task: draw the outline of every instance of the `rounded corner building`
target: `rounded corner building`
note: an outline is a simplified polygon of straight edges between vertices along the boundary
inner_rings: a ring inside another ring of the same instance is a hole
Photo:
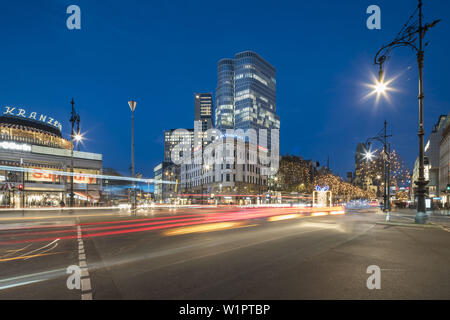
[[[57,173],[59,172],[71,172],[72,150],[72,142],[64,138],[61,132],[62,124],[55,119],[47,115],[34,112],[30,112],[23,108],[8,106],[4,107],[0,116],[0,208],[46,207],[59,206],[61,202],[69,203],[71,178]],[[75,205],[85,205],[99,201],[101,194],[101,180],[75,175],[73,179]],[[83,152],[73,150],[73,173],[100,175],[102,168],[102,154]],[[28,171],[26,169],[36,169],[45,170],[45,172]]]

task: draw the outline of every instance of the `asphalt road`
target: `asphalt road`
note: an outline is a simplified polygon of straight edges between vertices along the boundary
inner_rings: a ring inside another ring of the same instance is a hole
[[[248,209],[228,208],[186,209],[155,210],[133,216],[126,213],[86,212],[82,215],[65,213],[42,216],[37,213],[21,216],[0,217],[0,299],[252,299],[450,299],[450,232],[438,226],[417,227],[377,224],[384,221],[384,216],[372,210],[351,210],[344,214],[328,215],[299,212],[294,209]],[[373,264],[381,268],[381,289],[369,290],[366,285],[368,277],[367,268]],[[81,289],[68,290],[67,283],[69,266],[81,266]],[[393,220],[404,223],[410,222],[407,213],[393,214]]]

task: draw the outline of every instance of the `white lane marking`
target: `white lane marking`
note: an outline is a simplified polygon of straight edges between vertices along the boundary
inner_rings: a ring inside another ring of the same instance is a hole
[[[87,268],[82,268],[81,271],[81,276],[82,278],[89,277],[89,273]]]
[[[92,293],[88,293],[86,294],[82,294],[81,299],[84,300],[93,300]]]
[[[91,285],[90,278],[85,278],[87,279],[82,279],[81,282],[82,291],[84,292],[89,291],[91,291]]]
[[[81,269],[81,300],[92,300],[93,298],[92,291],[92,287],[89,273],[86,258],[86,254],[84,248],[84,244],[80,225],[78,225],[77,230],[78,250],[79,266]]]

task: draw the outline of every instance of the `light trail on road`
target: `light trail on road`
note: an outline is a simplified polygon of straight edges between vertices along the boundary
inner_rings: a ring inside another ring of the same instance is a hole
[[[269,218],[283,216],[291,218],[295,218],[302,217],[309,213],[310,217],[319,216],[325,216],[329,214],[341,214],[345,213],[344,207],[315,208],[290,207],[286,208],[273,208],[241,209],[228,212],[197,214],[174,216],[155,217],[143,219],[131,219],[115,221],[102,221],[78,224],[68,227],[64,227],[57,230],[45,231],[14,233],[5,232],[0,234],[0,238],[6,239],[25,237],[30,237],[50,235],[59,235],[52,237],[30,238],[0,241],[0,245],[9,245],[13,244],[52,241],[57,239],[64,240],[76,239],[77,226],[84,227],[82,238],[89,238],[109,236],[166,229],[180,227],[236,221],[260,219],[268,219],[271,221],[283,220],[283,218]],[[88,226],[105,225],[100,227],[90,227]],[[137,223],[145,221],[151,221],[153,222]],[[73,233],[75,235],[62,235]],[[103,232],[94,232],[96,231],[105,231]]]

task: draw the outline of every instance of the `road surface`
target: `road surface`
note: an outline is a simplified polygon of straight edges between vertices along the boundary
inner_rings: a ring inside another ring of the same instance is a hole
[[[423,227],[406,226],[412,218],[406,213],[393,214],[392,219],[401,223],[394,225],[382,224],[385,216],[372,209],[351,210],[344,214],[335,208],[334,213],[299,211],[295,208],[252,208],[221,207],[205,208],[154,209],[132,215],[127,212],[85,211],[81,214],[63,212],[0,215],[0,299],[275,299],[450,299],[450,232],[439,224]],[[367,285],[367,268],[374,265],[381,269],[381,289],[368,290]],[[81,288],[69,289],[67,283],[70,276],[66,271],[71,265],[81,271]]]

